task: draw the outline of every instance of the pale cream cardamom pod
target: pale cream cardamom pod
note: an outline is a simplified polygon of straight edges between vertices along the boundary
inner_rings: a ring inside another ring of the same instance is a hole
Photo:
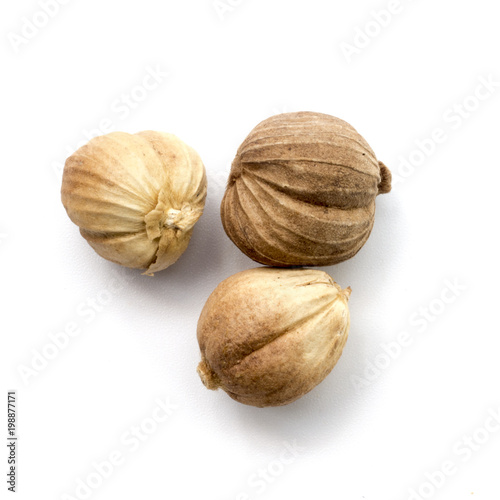
[[[150,131],[133,134],[115,132],[94,138],[68,158],[65,165],[62,184],[62,201],[71,220],[80,227],[81,234],[98,254],[111,261],[128,267],[143,269],[150,275],[173,264],[187,248],[195,224],[202,214],[207,192],[207,182],[204,166],[197,152],[172,134]]]

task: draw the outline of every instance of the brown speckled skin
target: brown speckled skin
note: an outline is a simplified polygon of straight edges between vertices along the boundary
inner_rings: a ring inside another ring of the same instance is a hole
[[[262,264],[281,267],[298,266],[321,266],[334,264],[353,257],[362,247],[370,235],[374,221],[376,196],[391,190],[391,174],[387,167],[379,161],[366,141],[347,122],[325,114],[306,112],[297,112],[274,116],[262,122],[253,130],[240,147],[233,163],[225,195],[221,205],[221,216],[224,228],[229,237],[247,256]]]
[[[222,388],[232,398],[241,403],[259,407],[285,405],[301,397],[322,381],[333,368],[340,357],[347,338],[350,321],[347,303],[351,289],[343,290],[325,272],[312,269],[294,269],[258,268],[237,273],[221,283],[210,296],[199,318],[197,333],[202,359],[197,371],[205,385],[211,389]]]
[[[61,192],[62,202],[71,220],[80,227],[81,234],[98,254],[111,261],[131,268],[146,269],[150,275],[167,267],[175,262],[187,248],[194,225],[203,212],[207,189],[205,169],[199,155],[191,148],[172,134],[152,131],[146,131],[135,134],[116,132],[94,138],[67,159],[64,170]]]

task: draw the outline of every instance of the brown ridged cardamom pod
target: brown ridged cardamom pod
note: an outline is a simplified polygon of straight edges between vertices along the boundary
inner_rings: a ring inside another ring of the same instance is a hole
[[[227,187],[221,206],[221,216],[224,228],[229,237],[247,256],[262,264],[281,267],[294,266],[321,266],[334,264],[351,258],[360,250],[370,235],[374,223],[376,195],[391,191],[391,173],[383,163],[378,161],[372,149],[353,127],[344,121],[329,115],[310,112],[297,112],[274,116],[260,123],[242,143],[233,162]]]

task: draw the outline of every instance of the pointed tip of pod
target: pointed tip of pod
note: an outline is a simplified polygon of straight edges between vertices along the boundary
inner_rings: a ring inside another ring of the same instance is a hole
[[[241,159],[239,153],[238,153],[234,159],[232,163],[231,169],[227,184],[227,187],[231,187],[241,175],[243,166],[242,168]]]
[[[208,390],[217,390],[221,385],[219,377],[216,375],[206,361],[206,360],[202,359],[197,368],[197,372],[202,382]]]
[[[350,297],[352,291],[351,287],[347,287],[347,288],[341,291],[341,293],[345,298],[348,301]]]
[[[378,185],[378,189],[379,193],[377,194],[384,194],[390,192],[392,188],[391,184],[392,182],[392,175],[388,167],[383,163],[379,162],[380,173],[381,179]]]

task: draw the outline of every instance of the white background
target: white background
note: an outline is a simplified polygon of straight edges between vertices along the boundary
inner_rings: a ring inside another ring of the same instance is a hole
[[[493,0],[457,1],[403,0],[385,28],[373,23],[373,14],[394,5],[387,1],[221,0],[218,11],[211,0],[181,1],[71,0],[45,23],[38,1],[3,2],[0,15],[2,76],[0,84],[2,143],[0,241],[2,300],[0,437],[6,435],[6,391],[18,390],[18,498],[29,500],[83,498],[78,481],[100,482],[92,466],[118,451],[124,459],[88,498],[205,499],[209,500],[284,499],[403,500],[417,498],[493,500],[499,498],[500,432],[489,415],[499,411],[498,241],[500,88],[496,83],[489,92],[480,87],[481,102],[473,97],[482,79],[500,83],[498,13]],[[222,392],[205,391],[195,371],[199,358],[195,324],[206,299],[222,278],[257,265],[243,255],[224,234],[218,213],[226,178],[237,147],[256,124],[273,114],[301,110],[320,111],[348,120],[364,137],[396,177],[393,192],[378,198],[376,223],[369,241],[354,259],[325,269],[344,287],[351,285],[351,333],[340,362],[322,385],[287,407],[260,409],[237,404]],[[200,153],[209,175],[207,207],[180,262],[150,279],[97,257],[69,220],[60,201],[61,164],[96,127],[134,132],[149,129],[175,133]],[[133,451],[122,436],[155,415],[156,398],[169,398],[177,409]],[[44,367],[24,379],[21,372],[70,324],[76,323],[80,333]],[[169,74],[152,91],[137,90],[150,67]],[[382,344],[396,341],[405,331],[412,342],[387,358]],[[1,445],[2,496],[7,498],[7,447]],[[123,110],[122,95],[132,93],[142,101]],[[284,454],[285,442],[300,447],[299,455]],[[435,129],[442,129],[440,145],[428,145]],[[453,471],[447,477],[435,473],[446,461]],[[417,153],[417,140],[427,143],[428,156]],[[344,43],[358,46],[349,59]],[[34,17],[42,28],[25,27]],[[116,274],[127,281],[117,290]],[[368,28],[368,40],[359,33]]]

